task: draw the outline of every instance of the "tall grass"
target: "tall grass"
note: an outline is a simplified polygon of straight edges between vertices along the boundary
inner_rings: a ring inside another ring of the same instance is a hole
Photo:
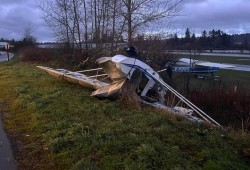
[[[196,104],[200,108],[207,112],[219,122],[223,125],[228,126],[237,127],[235,128],[240,128],[244,131],[250,130],[250,94],[248,90],[244,88],[240,88],[236,86],[231,87],[227,85],[220,84],[220,85],[210,87],[209,89],[192,90],[189,96],[190,100]]]

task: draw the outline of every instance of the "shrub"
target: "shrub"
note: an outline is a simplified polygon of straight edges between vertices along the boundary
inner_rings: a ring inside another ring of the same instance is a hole
[[[45,63],[50,66],[51,65],[55,67],[61,67],[71,69],[83,69],[95,67],[95,63],[96,59],[103,56],[101,52],[95,49],[88,50],[84,49],[76,49],[72,51],[66,50],[62,48],[44,48],[30,47],[26,47],[19,50],[19,58],[23,61],[28,62]]]
[[[43,62],[47,62],[52,60],[56,60],[56,56],[58,55],[58,51],[54,49],[39,48],[33,47],[26,47],[19,50],[19,56],[22,61],[30,61]]]

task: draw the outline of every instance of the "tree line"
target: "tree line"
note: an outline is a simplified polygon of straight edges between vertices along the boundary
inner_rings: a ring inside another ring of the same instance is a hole
[[[122,42],[126,42],[130,45],[133,45],[133,40],[135,35],[140,32],[145,32],[147,28],[152,28],[156,30],[156,24],[167,23],[169,18],[177,15],[180,11],[180,5],[183,0],[109,0],[35,0],[44,14],[44,18],[49,27],[54,31],[58,41],[63,42],[67,46],[74,44],[79,48],[88,48],[94,45],[98,48],[102,48],[107,44],[114,49]]]
[[[0,42],[6,42],[14,46],[14,48],[10,49],[16,51],[21,48],[29,46],[35,46],[37,42],[36,36],[35,38],[32,34],[32,30],[30,26],[31,25],[27,26],[24,30],[24,34],[22,39],[18,40],[12,39],[13,40],[3,39],[5,38],[0,38]],[[0,49],[0,50],[4,50],[5,49]]]
[[[250,50],[250,38],[249,34],[231,35],[228,34],[220,30],[221,29],[217,30],[214,29],[210,31],[205,30],[201,32],[200,36],[196,36],[196,34],[191,32],[189,28],[187,28],[185,32],[185,34],[182,38],[177,35],[177,33],[173,35],[168,39],[166,41],[167,46],[171,48],[171,49],[186,50],[207,50],[211,49],[211,50],[216,49],[227,50],[225,49]]]

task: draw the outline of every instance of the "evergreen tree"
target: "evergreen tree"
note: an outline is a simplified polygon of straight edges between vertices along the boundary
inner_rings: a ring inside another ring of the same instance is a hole
[[[187,28],[185,32],[185,39],[186,43],[189,43],[190,41],[191,36],[190,33],[191,35],[189,28]]]
[[[206,30],[205,30],[201,32],[203,33],[202,34],[199,40],[199,43],[203,49],[209,48],[208,47],[207,43],[207,39],[208,39]]]
[[[191,43],[195,43],[196,39],[196,37],[194,33],[193,33],[191,37]]]
[[[174,36],[173,40],[174,39],[173,43],[174,41],[174,45],[176,48],[179,44],[179,41],[177,33],[175,33]]]
[[[207,33],[205,29],[202,33],[202,38],[206,39],[207,37]]]

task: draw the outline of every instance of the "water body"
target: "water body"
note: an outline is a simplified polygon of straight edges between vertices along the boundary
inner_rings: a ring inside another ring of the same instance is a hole
[[[8,60],[8,56],[6,52],[2,51],[0,51],[0,62],[7,61]],[[9,53],[9,59],[10,59],[15,55],[13,53]]]
[[[0,170],[15,170],[17,169],[15,160],[14,159],[13,152],[11,147],[10,142],[4,130],[1,116],[0,114]]]

